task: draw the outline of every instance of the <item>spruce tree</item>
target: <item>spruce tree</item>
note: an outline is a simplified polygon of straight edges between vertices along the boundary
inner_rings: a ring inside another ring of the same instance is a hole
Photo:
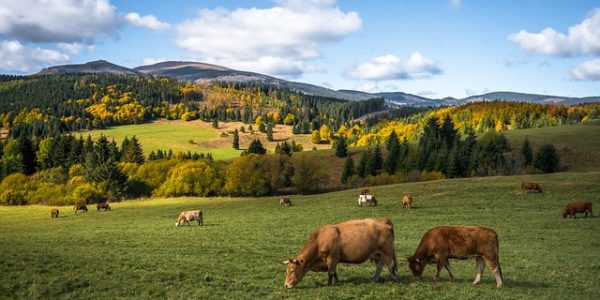
[[[270,122],[267,126],[266,133],[266,135],[267,141],[273,141],[273,128]]]
[[[335,151],[335,155],[338,157],[346,157],[348,153],[347,141],[345,137],[342,135],[335,141],[333,146]]]
[[[352,176],[354,175],[354,163],[352,158],[350,157],[352,156],[347,156],[344,166],[344,168],[341,177],[341,181],[343,184],[347,183],[348,179]]]
[[[533,151],[527,137],[526,137],[524,141],[521,149],[521,153],[523,156],[524,161],[524,165],[527,166],[531,165],[533,161]]]
[[[370,157],[370,149],[366,149],[368,150],[364,151],[359,162],[359,164],[357,172],[359,176],[364,178],[365,177],[368,175],[367,168],[367,166],[371,160]]]
[[[212,124],[212,128],[218,129],[219,128],[218,119],[216,118],[214,118]]]
[[[263,146],[259,139],[254,139],[250,144],[248,148],[245,152],[245,153],[250,154],[248,153],[264,154],[266,153],[266,149]]]
[[[235,149],[239,149],[239,134],[237,128],[234,131],[233,136],[233,140],[232,147]]]
[[[392,131],[388,137],[385,142],[385,146],[388,151],[391,151],[393,145],[399,145],[400,142],[396,133],[395,130],[392,130]]]
[[[400,157],[400,151],[401,151],[399,142],[398,142],[396,138],[396,142],[391,142],[390,145],[391,145],[387,156],[384,162],[384,168],[388,174],[393,175],[397,169],[398,168],[398,164]],[[392,135],[391,133],[390,136]]]
[[[536,154],[533,163],[534,167],[540,170],[545,173],[550,173],[555,171],[559,168],[560,160],[559,154],[556,149],[552,144],[543,144],[540,148]]]
[[[380,145],[376,144],[373,152],[372,159],[372,167],[370,170],[370,174],[374,176],[376,175],[378,171],[382,169],[383,165],[382,151]]]

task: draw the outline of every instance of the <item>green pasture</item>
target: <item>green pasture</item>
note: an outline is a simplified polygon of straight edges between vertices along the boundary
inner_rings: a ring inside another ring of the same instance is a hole
[[[239,157],[241,151],[233,149],[229,142],[226,147],[212,148],[208,148],[202,145],[202,141],[207,141],[220,139],[217,131],[211,128],[206,128],[194,125],[196,123],[188,123],[181,121],[163,121],[150,123],[131,125],[116,126],[105,129],[82,132],[85,137],[89,133],[93,138],[97,138],[103,133],[109,140],[114,139],[119,145],[126,136],[130,138],[135,135],[141,143],[146,156],[152,151],[172,149],[175,153],[179,151],[186,152],[188,151],[193,152],[204,153],[211,152],[214,159],[227,159]]]
[[[371,191],[380,200],[378,207],[357,207],[358,189],[311,196],[291,196],[294,206],[280,208],[277,197],[255,198],[185,198],[136,200],[112,204],[113,211],[99,213],[92,206],[90,212],[74,214],[72,207],[60,207],[60,219],[50,219],[50,206],[0,207],[0,299],[47,299],[60,298],[109,299],[460,299],[597,299],[600,291],[600,217],[564,219],[558,215],[565,203],[577,199],[592,199],[597,210],[600,205],[600,172],[459,179],[371,187]],[[326,273],[309,273],[295,289],[284,289],[285,266],[280,262],[297,254],[313,229],[324,224],[367,217],[388,217],[394,222],[401,283],[394,283],[384,269],[382,283],[373,283],[374,263],[338,266],[339,285],[326,286]],[[417,282],[410,276],[404,256],[412,254],[426,230],[439,225],[480,225],[494,228],[500,236],[500,259],[506,286],[497,289],[491,272],[486,268],[481,285],[471,286],[475,273],[475,260],[452,261],[456,280],[450,281],[445,270],[439,283],[433,280],[435,266],[427,266],[423,281]],[[205,214],[205,225],[174,226],[178,211],[202,208]],[[523,178],[538,182],[545,188],[542,194],[523,194],[518,187]],[[401,197],[409,192],[416,199],[412,210],[401,208]]]

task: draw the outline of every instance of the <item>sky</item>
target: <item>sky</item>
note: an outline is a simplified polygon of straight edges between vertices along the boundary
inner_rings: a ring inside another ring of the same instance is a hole
[[[463,97],[495,91],[508,91],[576,97],[600,96],[600,1],[492,0],[487,1],[465,0],[222,0],[135,1],[115,0],[0,0],[0,74],[32,74],[52,65],[77,64],[103,59],[129,68],[168,60],[205,62],[241,70],[257,72],[291,80],[310,83],[334,89],[351,89],[369,92],[406,92],[430,98]]]

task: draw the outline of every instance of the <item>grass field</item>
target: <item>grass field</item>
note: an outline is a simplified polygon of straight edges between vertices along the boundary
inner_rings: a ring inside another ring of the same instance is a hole
[[[600,172],[459,179],[372,187],[380,202],[378,207],[357,207],[358,190],[352,190],[312,196],[291,196],[294,205],[286,208],[279,206],[277,198],[189,198],[138,200],[112,204],[113,210],[109,212],[92,211],[75,215],[70,207],[60,207],[60,219],[50,219],[50,207],[40,206],[16,207],[0,207],[0,299],[69,298],[112,299],[118,298],[203,299],[470,299],[597,299],[600,291],[600,217],[564,219],[558,215],[565,204],[573,199],[588,199],[600,206]],[[297,254],[312,230],[323,224],[365,217],[389,217],[394,222],[401,283],[393,283],[384,269],[384,283],[372,283],[374,264],[367,262],[360,265],[339,265],[340,284],[326,287],[326,273],[309,273],[295,289],[284,290],[285,267],[280,262]],[[452,261],[456,279],[450,282],[445,271],[439,284],[433,281],[435,266],[428,266],[421,283],[412,279],[402,257],[412,254],[425,231],[432,227],[445,224],[487,226],[496,230],[500,238],[500,258],[506,285],[498,290],[487,267],[480,286],[470,286],[475,274],[475,260]],[[174,227],[174,219],[179,210],[202,209],[205,213],[205,226]],[[541,183],[545,189],[541,194],[522,194],[518,186],[523,177]],[[415,209],[401,209],[401,196],[409,192],[415,197]]]
[[[125,137],[131,137],[135,135],[141,143],[147,156],[151,151],[172,149],[174,151],[212,153],[213,157],[218,160],[239,157],[242,150],[248,146],[253,139],[259,138],[265,147],[273,152],[276,144],[286,140],[290,143],[293,139],[298,143],[302,144],[305,150],[310,150],[314,145],[310,141],[310,135],[293,135],[291,126],[277,125],[274,130],[274,142],[268,142],[265,133],[255,132],[239,133],[241,150],[236,150],[232,148],[233,135],[221,136],[221,133],[227,133],[242,126],[249,127],[241,122],[221,122],[218,129],[211,128],[212,123],[199,120],[188,122],[177,120],[173,121],[159,120],[150,123],[110,127],[106,129],[80,132],[85,136],[89,133],[94,139],[103,134],[110,140],[114,139],[119,145]],[[315,145],[319,149],[326,149],[330,148],[329,144]]]

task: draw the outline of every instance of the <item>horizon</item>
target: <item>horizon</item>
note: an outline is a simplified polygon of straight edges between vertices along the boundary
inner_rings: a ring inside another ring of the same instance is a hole
[[[16,75],[33,74],[52,66],[84,63],[101,60],[129,68],[167,61],[193,61],[264,74],[288,80],[313,84],[336,90],[342,89],[369,92],[402,92],[432,99],[449,97],[462,98],[498,91],[573,97],[600,96],[600,6],[592,1],[557,1],[546,3],[542,1],[477,3],[472,1],[442,0],[426,3],[407,1],[373,5],[351,0],[322,0],[224,1],[198,2],[187,0],[171,5],[157,1],[149,1],[148,5],[119,0],[93,0],[82,4],[75,1],[48,1],[45,6],[34,0],[14,2],[1,0],[2,8],[0,26],[0,73]]]

